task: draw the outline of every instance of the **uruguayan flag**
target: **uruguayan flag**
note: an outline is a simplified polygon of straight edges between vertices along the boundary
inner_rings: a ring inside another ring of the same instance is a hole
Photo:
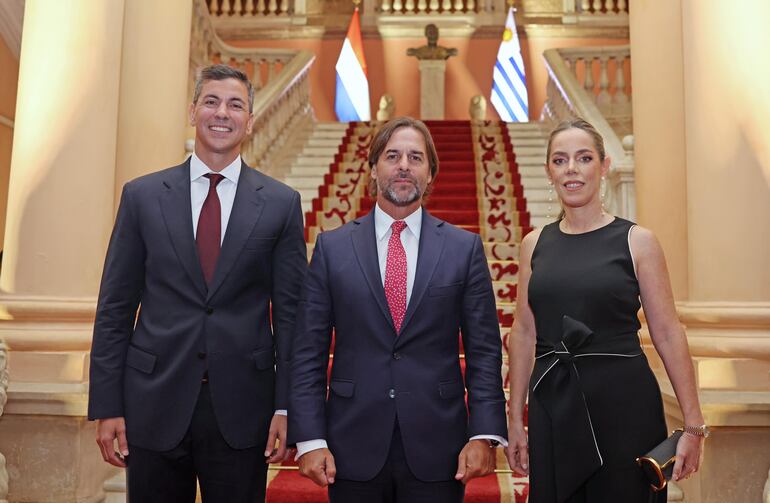
[[[491,101],[502,120],[509,122],[528,122],[528,97],[524,67],[514,19],[513,8],[510,8],[508,13],[502,41],[499,48],[493,74],[493,83],[491,95]]]
[[[338,120],[342,122],[355,121],[369,121],[371,117],[370,112],[369,90],[362,42],[358,8],[356,8],[350,23],[346,38],[336,65],[336,81],[335,110]]]

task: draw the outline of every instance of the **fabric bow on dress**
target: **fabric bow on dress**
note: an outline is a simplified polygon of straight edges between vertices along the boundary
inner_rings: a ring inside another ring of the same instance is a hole
[[[553,453],[557,500],[564,501],[578,489],[604,463],[593,427],[588,407],[575,360],[586,357],[636,357],[642,354],[638,339],[623,337],[599,337],[585,324],[564,314],[562,321],[562,340],[555,344],[538,340],[535,371],[531,391],[543,405],[550,417],[553,439]]]

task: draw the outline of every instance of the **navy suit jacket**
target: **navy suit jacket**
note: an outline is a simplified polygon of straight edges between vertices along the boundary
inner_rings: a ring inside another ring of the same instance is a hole
[[[266,444],[269,423],[275,409],[288,407],[288,366],[298,298],[307,265],[299,193],[243,164],[225,236],[211,284],[207,287],[200,266],[192,228],[189,159],[181,165],[138,178],[125,185],[106,258],[95,319],[90,372],[89,419],[125,416],[129,443],[152,450],[170,450],[181,441],[190,423],[204,371],[208,371],[213,406],[220,429],[228,444],[237,449]]]
[[[424,210],[414,285],[400,333],[396,334],[383,288],[378,261],[373,212],[338,229],[319,235],[299,305],[291,373],[291,391],[289,403],[289,443],[324,438],[334,456],[338,478],[361,481],[372,479],[382,467],[388,454],[396,420],[401,430],[408,464],[415,476],[424,481],[450,480],[455,476],[459,452],[471,436],[482,434],[506,436],[505,402],[501,376],[501,343],[493,289],[480,237],[437,219]],[[335,335],[333,364],[327,397],[327,365],[333,327]],[[461,330],[466,359],[465,382],[461,372],[458,335]],[[467,409],[465,400],[466,386],[468,391]]]

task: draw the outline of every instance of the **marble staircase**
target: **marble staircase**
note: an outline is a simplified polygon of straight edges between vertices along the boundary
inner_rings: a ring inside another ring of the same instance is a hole
[[[300,192],[302,204],[303,215],[312,208],[312,199],[318,196],[318,188],[324,183],[323,179],[325,174],[329,172],[329,167],[338,151],[341,142],[348,127],[348,123],[328,122],[320,122],[315,125],[301,151],[294,159],[286,177],[283,181]]]

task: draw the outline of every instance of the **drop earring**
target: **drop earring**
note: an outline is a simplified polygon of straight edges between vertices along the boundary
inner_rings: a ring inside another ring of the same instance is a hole
[[[605,176],[601,176],[600,187],[600,198],[602,210],[603,212],[606,210],[605,206],[607,187],[606,179]]]
[[[546,217],[549,220],[553,218],[553,213],[552,208],[554,199],[553,190],[553,183],[551,179],[548,182],[549,185],[548,190],[548,204],[547,208]]]

